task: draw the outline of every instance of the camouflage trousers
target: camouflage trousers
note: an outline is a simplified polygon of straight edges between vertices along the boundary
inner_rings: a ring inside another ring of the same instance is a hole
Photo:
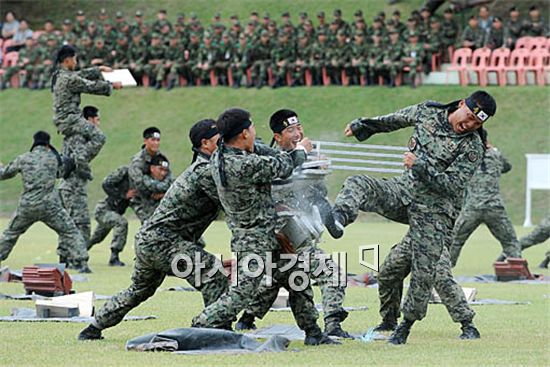
[[[310,284],[303,284],[303,279],[297,278],[296,283],[301,286],[306,286],[300,291],[295,291],[291,285],[290,278],[293,269],[283,272],[278,270],[285,264],[279,259],[278,250],[272,251],[279,247],[274,234],[260,233],[252,233],[252,231],[245,231],[237,234],[233,231],[232,250],[237,254],[237,279],[233,281],[227,293],[221,296],[219,300],[207,307],[197,316],[193,320],[193,327],[209,327],[218,328],[236,320],[236,316],[255,299],[257,292],[263,278],[263,271],[259,267],[267,265],[268,252],[272,254],[272,261],[276,263],[276,267],[271,274],[273,281],[282,286],[289,291],[289,302],[294,317],[299,328],[305,331],[319,333],[320,329],[317,324],[318,314],[313,301],[313,292]],[[249,262],[249,256],[256,258]]]
[[[106,137],[100,129],[94,125],[90,123],[80,115],[71,115],[62,121],[54,120],[54,122],[59,132],[67,138],[73,136],[78,135],[82,136],[86,143],[72,146],[70,156],[75,162],[78,168],[88,168],[91,160],[96,157],[106,141]]]
[[[94,217],[97,221],[97,225],[88,243],[88,250],[90,250],[94,245],[103,241],[113,229],[113,235],[110,247],[112,252],[119,253],[123,250],[127,240],[128,230],[128,222],[124,217],[124,216],[109,208],[108,204],[104,201],[100,201],[96,206],[94,212]]]
[[[479,225],[485,223],[493,236],[498,239],[503,249],[505,256],[510,257],[521,257],[521,248],[516,236],[516,234],[508,215],[503,207],[494,207],[485,209],[466,209],[462,210],[454,226],[452,245],[450,249],[451,259],[453,266],[456,264],[461,251],[466,241]]]
[[[411,239],[408,235],[401,242],[393,246],[380,269],[378,277],[380,308],[379,312],[383,320],[397,320],[400,316],[400,311],[403,288],[403,283],[405,279],[411,271],[411,264],[412,252]],[[452,275],[448,249],[444,247],[440,258],[436,266],[436,271],[434,287],[448,311],[453,321],[458,322],[471,321],[475,315],[475,313],[468,304],[461,287],[457,284]]]
[[[142,197],[136,196],[131,200],[130,205],[136,215],[140,221],[141,224],[143,225],[146,220],[151,217],[154,212],[160,201],[152,200],[146,200]]]
[[[271,60],[260,60],[253,62],[251,65],[251,76],[253,83],[257,83],[262,82],[267,83],[268,81],[268,69],[271,65]]]
[[[8,67],[5,71],[4,75],[2,77],[3,83],[10,82],[11,77],[17,74],[19,75],[19,87],[28,87],[28,81],[36,82],[34,70],[35,70],[34,66],[28,64],[23,66],[16,66]],[[19,72],[24,71],[24,74]],[[16,87],[12,85],[11,87]]]
[[[425,316],[432,289],[435,285],[437,271],[440,259],[446,248],[451,243],[452,225],[452,219],[445,214],[435,212],[429,208],[415,203],[411,203],[401,188],[403,185],[401,176],[389,179],[381,178],[374,178],[364,175],[350,176],[344,183],[343,187],[336,199],[334,209],[337,216],[347,225],[356,220],[359,210],[377,213],[391,220],[411,225],[402,246],[394,247],[396,254],[390,253],[385,269],[385,273],[391,279],[400,278],[392,274],[406,274],[411,271],[410,286],[405,299],[403,310],[405,317],[411,320],[420,320]],[[438,280],[438,284],[446,284],[441,289],[441,300],[458,300],[461,306],[447,305],[456,308],[465,309],[469,308],[462,292],[457,292],[453,285],[452,275],[450,271],[441,271]],[[390,265],[392,256],[399,258],[399,250],[403,251],[406,247],[409,254],[402,263],[408,263],[408,268],[404,268],[398,262],[394,271]],[[383,295],[384,299],[398,297]],[[399,300],[402,291],[399,291]],[[401,284],[398,288],[403,289]]]
[[[20,204],[10,222],[0,238],[0,261],[5,260],[9,255],[16,243],[19,237],[33,224],[40,221],[44,223],[58,234],[59,238],[57,251],[58,255],[64,257],[76,266],[87,263],[88,257],[85,243],[78,229],[69,215],[62,205],[57,192],[54,192],[55,197],[50,200],[43,200],[39,205],[22,205]]]
[[[118,293],[105,303],[97,313],[93,325],[101,329],[114,326],[121,322],[126,314],[152,296],[164,280],[166,276],[174,274],[172,264],[176,256],[186,256],[193,261],[197,261],[188,267],[188,263],[179,261],[177,267],[179,273],[186,274],[184,278],[196,289],[201,292],[205,306],[209,306],[227,291],[229,281],[223,272],[216,271],[209,275],[213,269],[222,268],[220,260],[210,253],[204,250],[201,246],[172,235],[165,235],[158,231],[152,231],[144,234],[140,233],[136,234],[134,269],[131,279],[132,283],[128,288]]]
[[[91,225],[88,207],[87,182],[85,181],[81,184],[77,183],[77,179],[70,179],[68,180],[64,180],[62,186],[59,190],[63,207],[65,208],[79,230],[86,244],[87,244],[90,238]]]
[[[526,236],[521,238],[519,241],[522,250],[526,249],[537,244],[543,243],[545,241],[550,237],[550,215],[547,215],[537,226],[533,231]],[[545,253],[545,257],[550,257],[550,250]]]
[[[242,63],[231,63],[230,65],[230,69],[232,73],[233,81],[233,82],[239,86],[244,85],[249,81],[246,80],[247,74],[247,65]]]
[[[308,253],[311,259],[309,276],[311,280],[316,282],[321,291],[322,297],[322,302],[325,324],[333,322],[341,322],[347,317],[348,313],[344,310],[343,305],[345,294],[345,284],[338,284],[338,279],[334,279],[332,274],[325,272],[315,273],[315,269],[320,269],[320,262],[324,260],[324,266],[337,272],[338,266],[332,259],[328,258],[323,250],[315,246],[303,251]],[[258,290],[255,298],[246,309],[247,312],[261,319],[266,315],[276,299],[281,285],[275,283],[271,286],[267,286],[264,278]]]
[[[162,83],[165,73],[165,69],[163,64],[161,63],[160,63],[155,65],[149,64],[144,65],[143,70],[144,74],[146,74],[149,78],[151,82],[153,82]]]

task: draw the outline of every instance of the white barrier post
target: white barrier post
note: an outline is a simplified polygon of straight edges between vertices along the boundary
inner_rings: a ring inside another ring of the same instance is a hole
[[[532,226],[531,217],[531,190],[536,189],[541,189],[550,190],[550,154],[526,154],[527,163],[526,186],[526,198],[524,227]]]

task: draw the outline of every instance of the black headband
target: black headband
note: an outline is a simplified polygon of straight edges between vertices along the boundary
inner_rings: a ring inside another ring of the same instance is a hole
[[[249,119],[242,121],[239,123],[233,124],[226,130],[228,131],[219,131],[220,135],[220,137],[224,139],[226,141],[236,136],[242,132],[243,130],[247,129],[252,125],[252,121]]]
[[[470,110],[477,116],[477,118],[483,122],[487,121],[487,120],[491,115],[483,110],[476,102],[473,98],[469,97],[465,99],[465,103]]]

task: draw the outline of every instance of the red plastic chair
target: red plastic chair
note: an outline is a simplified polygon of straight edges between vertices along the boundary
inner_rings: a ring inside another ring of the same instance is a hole
[[[516,40],[515,49],[527,48],[528,50],[532,47],[531,46],[532,37],[525,36],[527,37],[522,37]]]
[[[525,72],[525,67],[529,64],[530,52],[527,48],[520,48],[520,49],[516,49],[511,53],[510,57],[509,64],[506,69],[506,75],[509,71],[515,73],[516,77],[517,85],[526,85]]]
[[[549,38],[547,38],[546,48],[550,53],[550,36]]]
[[[472,50],[469,48],[461,48],[454,51],[451,65],[448,70],[451,71],[458,71],[460,83],[462,86],[466,86],[468,84],[467,71],[468,66],[471,60],[472,54]]]
[[[488,72],[496,72],[499,86],[506,86],[506,68],[508,65],[509,60],[511,51],[507,48],[498,48],[493,50],[489,64],[485,70],[486,75],[484,76],[485,80],[488,80]]]
[[[543,37],[534,37],[531,42],[530,47],[531,50],[546,49],[547,45],[547,38],[542,36]]]
[[[525,73],[531,71],[535,73],[535,78],[537,85],[541,86],[545,86],[545,65],[547,61],[549,55],[546,49],[536,49],[532,51],[530,56],[529,62],[525,67]]]
[[[40,37],[41,36],[46,32],[44,31],[33,31],[32,37],[34,40],[38,40]]]
[[[7,52],[7,48],[11,47],[16,43],[11,39],[7,39],[6,41],[5,39],[2,45],[2,52],[5,56]]]
[[[3,63],[3,67],[6,68],[11,67],[17,65],[19,56],[19,52],[10,52],[4,55]],[[11,88],[19,88],[19,73],[15,73],[10,79],[10,82]]]
[[[487,77],[486,69],[489,64],[489,62],[491,55],[491,49],[484,47],[477,49],[473,52],[472,59],[471,70],[477,74],[478,78],[478,84],[481,86],[486,86],[487,82],[486,75]]]

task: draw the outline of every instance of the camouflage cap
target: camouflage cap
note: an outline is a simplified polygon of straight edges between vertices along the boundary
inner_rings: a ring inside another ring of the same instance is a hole
[[[209,32],[205,32],[203,35],[203,39],[211,39],[212,37],[212,36]]]
[[[290,17],[290,13],[287,11],[286,11],[282,13],[281,17]]]
[[[218,22],[214,24],[214,28],[221,29],[225,29],[226,27],[223,23],[219,22]]]
[[[178,22],[179,20],[183,20],[185,18],[185,14],[183,13],[179,13],[178,12],[177,17]]]
[[[151,36],[152,39],[156,39],[160,38],[160,34],[156,32],[153,32]]]
[[[169,38],[172,39],[179,39],[180,35],[179,37],[179,34],[175,32],[171,32],[169,35]]]
[[[135,12],[135,17],[142,17],[143,15],[142,11],[138,10]]]
[[[392,15],[400,16],[401,14],[401,12],[397,9],[393,11]]]
[[[139,37],[137,36],[141,37],[142,35],[142,33],[140,31],[136,29],[137,30],[134,30],[131,34],[132,37]]]
[[[249,14],[252,16],[258,16],[259,15],[257,11],[253,11]]]
[[[335,9],[333,12],[333,16],[342,16],[342,11],[339,9]]]
[[[317,36],[322,36],[320,35],[326,36],[326,31],[323,29],[321,29],[317,31]]]
[[[195,12],[191,12],[190,15],[190,19],[195,20],[198,18],[196,13]]]
[[[300,12],[299,15],[300,18],[304,19],[308,17],[308,16],[307,12]]]
[[[276,22],[273,20],[271,20],[268,24],[268,26],[272,27],[276,27]]]
[[[76,13],[77,16],[84,16],[85,14],[83,10],[78,10]]]
[[[300,39],[307,38],[308,38],[308,37],[307,33],[303,32],[299,32],[297,37]]]
[[[106,15],[107,13],[105,8],[101,8],[100,11],[100,15]]]
[[[98,37],[94,39],[95,43],[104,43],[104,39],[100,37]]]
[[[407,33],[407,37],[409,38],[418,37],[418,32],[417,32],[413,30],[412,30],[408,32]]]
[[[377,16],[381,18],[385,18],[386,16],[385,12],[383,11],[379,11],[381,12],[378,12]]]
[[[229,17],[231,18],[229,19],[234,20],[238,19],[238,15],[234,14]]]
[[[127,36],[123,33],[118,33],[117,38],[117,40],[122,40],[127,39]]]
[[[66,18],[65,20],[64,18],[63,25],[71,25],[72,23],[70,19]]]
[[[339,29],[337,33],[337,36],[344,36],[345,38],[346,34],[345,30],[341,29]]]
[[[115,13],[115,17],[118,18],[123,18],[123,14],[122,11],[118,11]]]
[[[362,17],[363,15],[363,14],[362,10],[358,9],[360,10],[355,11],[354,16],[357,17]]]
[[[269,12],[265,12],[263,16],[264,19],[269,19],[270,17],[270,16]]]
[[[365,35],[363,31],[359,29],[356,29],[354,33],[355,36],[363,36]]]
[[[317,13],[317,17],[320,18],[324,18],[325,16],[325,12],[323,11],[321,11]]]
[[[260,35],[262,36],[260,37],[267,37],[265,36],[269,37],[269,32],[266,30],[262,30]]]
[[[214,18],[221,18],[221,13],[220,12],[216,12],[214,15]]]
[[[190,34],[190,38],[191,37],[195,38],[200,37],[200,34],[196,32],[191,32]]]

